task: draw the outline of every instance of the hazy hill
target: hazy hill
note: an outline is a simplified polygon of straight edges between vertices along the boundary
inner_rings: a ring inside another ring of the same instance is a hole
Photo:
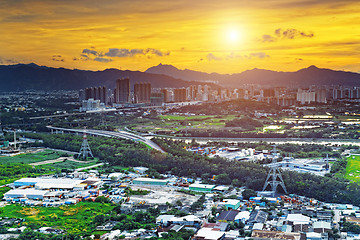
[[[145,71],[146,73],[161,74],[167,75],[172,77],[190,81],[206,81],[210,80],[215,81],[221,81],[229,77],[231,75],[227,74],[224,74],[224,75],[216,73],[208,73],[190,70],[188,69],[181,70],[171,65],[164,65],[160,63],[159,65],[151,67]]]
[[[210,80],[218,81],[220,85],[236,87],[242,84],[260,84],[264,86],[274,87],[277,86],[300,87],[307,87],[311,85],[333,85],[356,86],[360,86],[360,74],[351,72],[340,71],[336,71],[328,69],[322,69],[312,66],[300,70],[295,72],[280,72],[255,68],[251,70],[247,70],[241,73],[231,74],[222,74],[212,73],[210,74],[186,69],[184,70],[180,70],[173,66],[160,64],[145,71],[148,73],[152,73],[163,74],[185,80],[201,81]]]
[[[351,72],[337,71],[326,69],[320,69],[314,66],[309,67],[295,72],[278,72],[269,70],[257,69],[248,70],[241,73],[233,74],[229,74],[207,73],[189,70],[180,70],[173,66],[169,65],[160,65],[149,68],[146,72],[112,69],[108,69],[101,71],[74,70],[62,68],[54,68],[35,65],[37,64],[19,64],[15,65],[0,65],[0,91],[46,90],[74,90],[87,87],[105,85],[111,88],[115,87],[115,80],[124,77],[130,77],[132,86],[136,82],[150,82],[154,88],[163,87],[186,87],[195,84],[202,84],[198,81],[217,81],[220,86],[229,87],[239,87],[243,84],[258,84],[269,87],[283,86],[298,87],[307,87],[311,85],[331,85],[360,86],[360,74]]]
[[[124,77],[129,77],[132,85],[136,82],[150,82],[153,87],[185,87],[189,86],[193,83],[161,74],[153,74],[136,71],[109,69],[102,71],[73,70],[62,68],[53,68],[41,66],[34,64],[18,64],[16,65],[0,65],[0,91],[12,91],[35,90],[58,90],[62,89],[67,90],[71,90],[94,86],[98,86],[105,85],[112,88],[115,86],[115,80]]]

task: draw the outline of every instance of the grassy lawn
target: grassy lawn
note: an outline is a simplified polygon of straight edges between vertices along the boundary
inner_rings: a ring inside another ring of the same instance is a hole
[[[67,160],[63,162],[52,163],[43,165],[41,165],[42,168],[49,169],[59,168],[60,169],[73,169],[85,167],[92,166],[99,162],[97,161],[91,161],[84,163],[80,163]]]
[[[216,116],[212,115],[198,116],[189,116],[173,115],[161,115],[159,116],[161,119],[170,120],[187,120],[200,119],[213,118]]]
[[[56,207],[28,207],[15,204],[8,205],[3,208],[0,216],[14,218],[22,218],[26,219],[23,225],[38,224],[41,226],[53,227],[65,230],[70,233],[82,233],[86,232],[89,233],[93,231],[95,227],[92,223],[96,215],[104,215],[111,212],[114,206],[110,204],[99,203],[95,202],[81,202],[75,205],[71,205]]]
[[[65,153],[57,151],[55,151],[46,149],[46,150],[35,153],[20,154],[15,156],[7,157],[9,156],[4,156],[0,157],[0,163],[4,164],[11,163],[20,163],[27,164],[44,161],[49,160],[57,159],[58,158]]]
[[[216,121],[225,120],[231,120],[235,118],[235,115],[218,116],[216,115],[203,115],[189,116],[171,115],[160,115],[159,117],[160,119],[178,121],[186,120],[190,121],[195,120],[193,121],[206,120]]]
[[[282,130],[286,127],[283,125],[268,125],[262,128],[262,129],[265,133],[266,131],[270,132],[276,132],[280,130]]]
[[[353,155],[348,158],[348,162],[346,167],[346,171],[345,178],[356,182],[359,181],[360,181],[360,156],[358,155]]]
[[[88,161],[83,163],[66,160],[62,162],[50,163],[37,166],[33,167],[29,166],[28,164],[57,159],[65,154],[61,151],[45,150],[40,152],[34,153],[27,153],[14,156],[10,157],[0,157],[0,164],[3,164],[5,166],[9,166],[14,165],[14,167],[19,165],[26,169],[30,167],[29,171],[18,173],[20,172],[10,174],[4,171],[0,177],[0,185],[11,183],[21,178],[28,177],[33,177],[40,176],[46,174],[54,174],[58,168],[59,170],[66,169],[74,169],[91,166],[95,164],[99,163],[98,158],[92,161]]]
[[[159,115],[157,118],[161,120],[154,120],[145,125],[134,125],[133,128],[135,131],[144,132],[152,132],[156,134],[172,135],[174,133],[180,131],[184,132],[185,131],[200,130],[209,129],[217,131],[225,127],[227,121],[232,120],[240,116],[237,115],[200,115],[192,116],[170,115]]]

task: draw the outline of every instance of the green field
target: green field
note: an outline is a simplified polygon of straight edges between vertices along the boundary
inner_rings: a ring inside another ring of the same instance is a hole
[[[95,160],[93,161],[89,161],[85,163],[74,162],[72,161],[67,160],[62,162],[52,163],[39,166],[46,169],[56,169],[54,168],[62,169],[66,168],[67,169],[74,169],[78,168],[87,167],[93,165],[94,165],[99,162]]]
[[[99,163],[98,159],[94,159],[93,161],[81,162],[77,162],[66,160],[62,162],[50,163],[36,166],[32,166],[28,165],[28,164],[52,160],[65,156],[64,152],[58,151],[49,150],[45,150],[34,153],[25,153],[10,157],[0,157],[0,164],[2,167],[0,174],[0,185],[7,184],[24,177],[34,177],[46,174],[53,174],[64,169],[70,170],[79,168],[86,167]],[[15,171],[12,170],[16,167],[19,169]],[[25,170],[27,171],[21,171],[21,169]]]
[[[111,213],[114,206],[110,204],[94,202],[81,202],[75,205],[71,205],[56,207],[28,207],[15,204],[8,205],[3,208],[0,216],[12,218],[22,218],[26,220],[23,224],[26,225],[35,225],[40,227],[45,226],[57,228],[65,230],[70,233],[91,233],[95,227],[93,223],[95,216],[102,214],[103,215]]]
[[[345,178],[356,182],[360,181],[360,155],[353,155],[348,158],[348,162],[346,167],[346,171]]]
[[[219,129],[225,126],[226,121],[234,119],[235,115],[220,116],[216,115],[208,115],[192,116],[170,115],[160,115],[159,119],[150,121],[145,124],[141,125],[133,126],[134,130],[142,132],[154,131],[155,133],[158,131],[163,131],[174,132],[188,128],[194,128],[201,129],[206,128]]]
[[[9,156],[0,157],[0,164],[8,164],[15,163],[24,164],[28,164],[45,161],[49,160],[53,160],[63,156],[66,156],[67,154],[63,152],[45,149],[44,151],[40,151],[36,153],[28,153],[20,154],[15,156],[7,157]],[[52,163],[36,166],[38,167],[46,169],[54,169],[58,168],[61,169],[65,168],[70,169],[80,168],[90,166],[95,164],[99,161],[96,158],[95,160],[82,163],[66,160],[62,162]]]
[[[205,120],[209,119],[213,121],[228,120],[230,120],[234,118],[236,116],[232,115],[223,116],[211,115],[204,115],[190,116],[172,115],[160,115],[159,117],[162,119],[172,121],[170,120],[177,121],[181,121],[185,120],[190,121],[198,121]]]
[[[202,116],[190,116],[174,115],[161,115],[159,116],[161,119],[170,120],[188,120],[199,119],[214,118],[215,116],[210,115],[206,116],[208,115]]]
[[[7,157],[9,156],[4,156],[0,157],[0,163],[4,164],[11,163],[18,163],[27,164],[44,161],[56,159],[64,155],[64,152],[50,150],[46,149],[47,150],[36,152],[38,153],[28,153],[20,154],[15,156]]]

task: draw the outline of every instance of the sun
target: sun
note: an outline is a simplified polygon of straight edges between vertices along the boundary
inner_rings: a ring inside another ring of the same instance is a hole
[[[230,29],[232,30],[228,30],[227,35],[227,39],[229,42],[233,42],[233,43],[238,41],[239,39],[239,31],[235,29]]]

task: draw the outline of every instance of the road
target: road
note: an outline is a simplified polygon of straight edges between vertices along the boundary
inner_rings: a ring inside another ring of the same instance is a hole
[[[72,157],[61,157],[56,159],[43,161],[39,162],[31,163],[28,165],[36,166],[48,164],[60,162],[62,162],[66,160],[79,163],[83,163],[85,164],[90,163],[85,161],[80,161],[75,159]]]
[[[79,168],[75,169],[75,172],[78,172],[84,170],[98,167],[104,165],[104,163],[100,163],[98,164],[92,165],[87,167]]]
[[[85,129],[73,129],[61,128],[49,126],[46,127],[52,130],[54,130],[67,132],[82,133],[86,132],[87,134],[92,135],[108,137],[112,137],[126,139],[134,141],[142,142],[154,149],[155,149],[161,152],[161,153],[165,153],[158,145],[149,139],[146,138],[129,132],[124,131],[120,131],[116,132],[112,131],[97,130],[89,129],[83,130]]]

